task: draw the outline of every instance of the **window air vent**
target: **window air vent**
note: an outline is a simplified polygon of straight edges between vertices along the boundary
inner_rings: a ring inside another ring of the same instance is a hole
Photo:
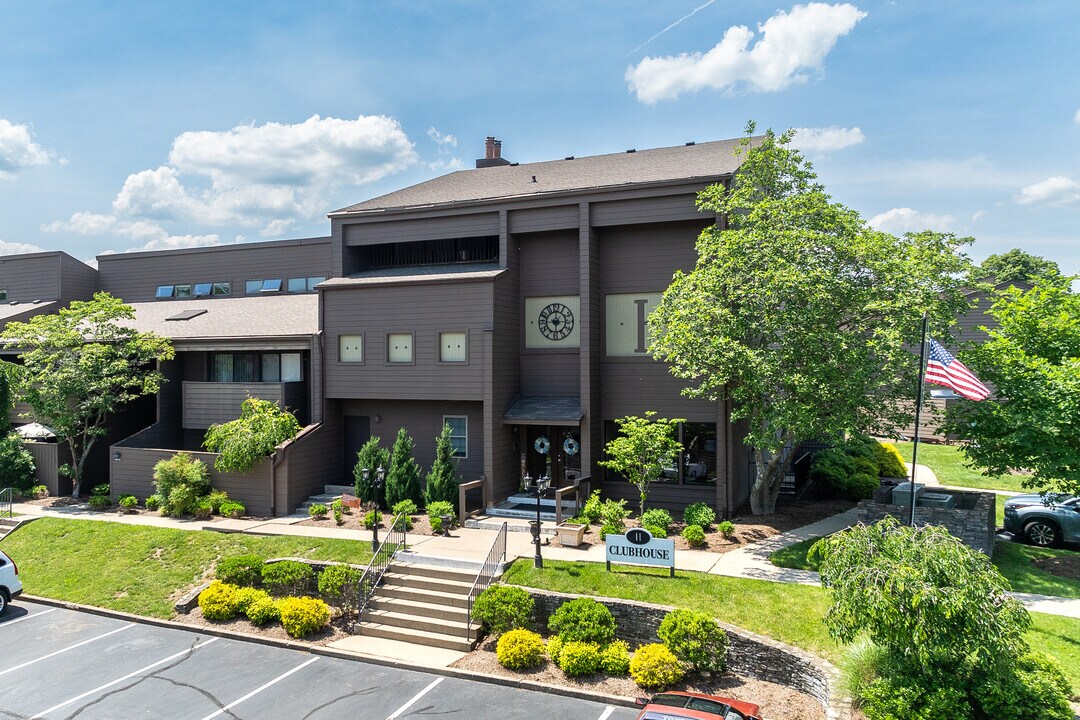
[[[201,315],[207,313],[207,309],[193,309],[191,310],[187,310],[172,316],[166,318],[166,321],[186,321]]]

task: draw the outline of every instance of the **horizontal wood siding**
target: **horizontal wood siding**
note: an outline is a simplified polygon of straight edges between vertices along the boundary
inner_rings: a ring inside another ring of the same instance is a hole
[[[493,385],[491,406],[488,410],[491,420],[492,466],[486,475],[489,485],[489,490],[493,497],[506,497],[517,488],[517,475],[520,465],[513,444],[511,428],[503,424],[502,417],[520,391],[520,349],[521,317],[516,240],[509,238],[505,255],[509,270],[494,280],[494,330],[492,334],[493,356],[490,371]]]
[[[398,429],[404,427],[413,439],[415,444],[413,456],[421,467],[422,474],[425,478],[435,457],[435,439],[442,429],[443,417],[449,415],[468,416],[468,458],[459,459],[459,475],[464,482],[478,479],[483,473],[483,405],[479,402],[452,402],[373,400],[348,400],[342,402],[343,415],[356,416],[367,416],[371,418],[370,435],[380,437],[382,445],[388,449],[392,448]],[[375,416],[379,416],[380,421],[375,423]]]
[[[60,253],[43,253],[23,256],[7,256],[0,259],[0,289],[7,289],[7,302],[31,302],[35,300],[54,300],[60,298]]]
[[[232,283],[231,292],[233,297],[245,295],[245,281],[251,279],[282,278],[284,288],[288,277],[331,276],[330,239],[321,238],[270,243],[241,244],[161,253],[145,253],[107,255],[99,258],[100,288],[129,302],[154,301],[157,287],[162,285],[228,281]],[[214,301],[213,296],[198,301]]]
[[[687,398],[681,394],[686,382],[671,375],[666,365],[646,358],[628,358],[623,361],[617,360],[607,360],[602,363],[601,400],[601,411],[604,418],[622,417],[628,414],[639,415],[646,410],[653,410],[665,417],[679,417],[698,422],[715,422],[717,411],[717,403],[709,400]]]
[[[520,360],[520,386],[522,394],[542,396],[580,396],[580,349],[564,350],[528,349],[524,348],[525,298],[567,295],[580,296],[580,267],[578,230],[571,231],[547,233],[511,238],[511,243],[516,241],[519,254],[519,283],[520,291],[517,324],[521,347]]]
[[[944,442],[953,438],[940,430],[945,418],[946,410],[949,405],[959,401],[955,399],[943,399],[934,398],[927,400],[920,417],[919,428],[919,439],[934,442]],[[897,429],[896,433],[907,440],[911,440],[915,432],[915,423],[913,422],[906,426]],[[909,407],[914,407],[913,401]]]
[[[528,396],[552,397],[557,396],[580,396],[579,357],[578,353],[531,353],[521,355],[520,361],[521,375],[520,382],[521,394]]]
[[[960,342],[967,341],[984,342],[989,339],[989,335],[980,328],[984,326],[991,328],[999,327],[996,320],[988,313],[995,299],[990,296],[980,296],[975,298],[976,305],[957,318],[957,325],[953,330],[954,338]]]
[[[276,495],[275,512],[279,516],[291,514],[311,495],[323,493],[325,484],[340,484],[339,479],[342,475],[340,446],[342,428],[335,418],[334,422],[310,426],[305,429],[302,434],[282,448],[282,460],[275,472]]]
[[[480,213],[429,219],[416,219],[385,221],[371,221],[354,224],[345,224],[343,228],[344,246],[370,245],[452,238],[481,237],[497,236],[499,232],[499,216],[497,212]]]
[[[401,286],[343,289],[324,293],[325,311],[323,317],[327,350],[325,392],[329,398],[366,398],[482,400],[485,381],[484,334],[493,324],[493,290],[491,281],[412,286]],[[439,363],[438,333],[462,331],[468,334],[468,361],[464,363]],[[388,363],[387,334],[412,332],[413,336],[413,364]],[[363,334],[363,363],[339,363],[339,337],[344,334]]]
[[[240,416],[241,404],[250,396],[285,405],[285,383],[239,383],[183,382],[183,414],[182,427],[186,429],[205,429],[214,424],[218,424],[234,420]]]
[[[69,478],[61,478],[58,472],[59,464],[59,447],[58,443],[24,442],[24,447],[33,457],[35,469],[35,483],[47,486],[50,496],[69,495],[73,486]]]
[[[509,233],[526,233],[568,229],[576,230],[579,226],[579,208],[578,203],[568,205],[539,208],[533,208],[516,210],[509,212]]]
[[[60,289],[61,299],[66,302],[73,300],[90,300],[99,287],[99,278],[97,270],[65,254],[60,255],[61,280]]]
[[[593,227],[646,223],[666,222],[699,218],[703,214],[695,208],[696,194],[683,194],[659,197],[592,203],[592,223]]]
[[[676,270],[690,271],[694,268],[697,257],[695,245],[701,230],[709,224],[707,220],[627,228],[609,228],[597,232],[602,244],[601,266],[603,293],[662,292],[669,286]]]
[[[202,461],[208,468],[213,489],[226,491],[230,498],[243,503],[249,515],[268,517],[271,513],[271,462],[268,458],[258,462],[250,473],[221,473],[212,466],[217,454],[192,452],[192,456]],[[122,460],[110,464],[110,491],[114,501],[124,494],[134,495],[141,501],[155,492],[153,481],[153,467],[158,461],[170,458],[177,452],[170,449],[150,449],[121,447]]]

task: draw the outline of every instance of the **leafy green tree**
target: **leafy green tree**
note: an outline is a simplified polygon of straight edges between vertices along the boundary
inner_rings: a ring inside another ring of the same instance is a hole
[[[458,497],[459,480],[457,462],[453,457],[454,449],[451,439],[451,427],[445,424],[436,439],[436,456],[431,468],[425,479],[426,483],[424,492],[426,504],[430,506],[432,502],[444,501],[456,505]]]
[[[605,445],[606,459],[597,464],[621,474],[639,490],[639,518],[645,511],[645,504],[650,484],[659,478],[666,466],[671,468],[683,446],[676,438],[678,426],[684,420],[655,418],[655,411],[645,411],[644,417],[628,416],[615,420],[620,434]]]
[[[659,306],[649,317],[653,356],[670,364],[671,373],[688,381],[687,395],[732,402],[732,420],[748,420],[746,443],[752,447],[757,472],[749,498],[754,514],[773,513],[782,480],[793,459],[794,446],[806,439],[839,439],[851,431],[883,432],[911,422],[919,362],[907,348],[919,345],[921,317],[926,311],[937,338],[969,304],[963,292],[972,265],[958,250],[970,240],[928,231],[897,237],[870,229],[857,213],[831,200],[802,156],[790,146],[791,131],[776,137],[770,130],[763,137],[745,141],[739,150],[745,157],[730,186],[714,185],[699,193],[698,208],[726,219],[703,230],[697,242],[698,261],[692,273],[676,273]]]
[[[69,448],[73,464],[65,467],[73,482],[73,495],[79,495],[86,460],[96,441],[106,434],[108,418],[131,400],[157,392],[165,378],[156,368],[158,362],[173,358],[174,352],[168,339],[148,332],[138,332],[130,326],[134,318],[134,309],[107,293],[98,292],[91,301],[74,301],[56,313],[36,316],[25,322],[9,322],[0,334],[0,343],[22,350],[22,370],[17,377],[17,393],[32,409],[35,419],[51,427]]]
[[[420,469],[412,455],[414,447],[414,442],[404,428],[400,428],[397,435],[391,454],[390,468],[386,480],[385,495],[388,506],[392,507],[404,500],[410,500],[417,504],[423,501],[420,486]]]
[[[0,360],[0,432],[6,432],[10,426],[10,412],[14,404],[14,400],[12,390],[12,376],[19,371],[18,365]]]
[[[1039,256],[1033,255],[1017,248],[1002,254],[991,254],[979,267],[979,275],[986,277],[991,277],[998,282],[1033,282],[1038,278],[1059,278],[1061,274],[1057,263]]]
[[[247,472],[258,461],[273,454],[277,446],[297,436],[301,430],[299,423],[292,413],[279,407],[276,403],[248,396],[242,403],[240,417],[226,423],[213,425],[207,430],[203,445],[207,450],[220,454],[213,465],[221,472]]]
[[[380,445],[381,440],[380,436],[372,436],[357,453],[357,462],[353,469],[355,482],[354,487],[358,498],[365,502],[375,502],[381,507],[386,507],[385,485],[379,486],[376,481],[376,470],[381,467],[387,472],[390,467],[390,452]],[[363,471],[366,467],[369,471],[366,481]]]
[[[995,476],[1020,467],[1031,472],[1023,481],[1024,488],[1080,493],[1080,296],[1069,291],[1070,278],[1038,280],[1029,292],[1012,287],[1002,293],[989,310],[998,326],[984,329],[990,337],[983,343],[969,343],[960,355],[964,363],[984,382],[996,389],[1000,402],[956,403],[948,408],[945,430],[968,442],[960,447],[972,464]]]

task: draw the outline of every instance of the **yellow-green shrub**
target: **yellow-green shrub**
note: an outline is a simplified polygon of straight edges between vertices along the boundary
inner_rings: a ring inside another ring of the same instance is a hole
[[[590,675],[596,672],[601,666],[601,658],[599,646],[594,643],[575,641],[564,642],[561,649],[558,664],[565,674],[572,676]]]
[[[547,642],[547,652],[552,661],[557,665],[558,665],[563,642],[561,638],[557,635],[549,638]]]
[[[318,599],[304,596],[299,598],[291,597],[280,600],[278,604],[282,624],[288,634],[294,637],[301,638],[325,628],[330,622],[330,608],[326,603]]]
[[[244,611],[245,616],[255,625],[263,625],[269,622],[279,620],[280,618],[280,611],[277,604],[268,594],[263,593],[248,604]]]
[[[638,648],[630,662],[629,669],[631,676],[638,685],[644,688],[664,689],[684,678],[684,671],[677,658],[668,648],[661,644],[650,644]]]
[[[496,646],[497,658],[500,664],[509,669],[518,670],[537,666],[542,662],[544,654],[544,642],[538,633],[519,628],[510,630],[501,635]]]
[[[626,642],[617,639],[605,647],[601,652],[600,658],[601,662],[601,667],[605,673],[615,676],[623,675],[627,675],[629,671],[630,659],[629,648]]]
[[[204,617],[209,620],[230,620],[240,613],[240,599],[237,592],[238,587],[218,581],[214,581],[204,590],[199,594],[198,603]]]

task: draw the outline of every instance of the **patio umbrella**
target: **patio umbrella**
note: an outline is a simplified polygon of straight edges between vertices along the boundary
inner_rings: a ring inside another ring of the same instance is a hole
[[[56,433],[48,427],[36,422],[16,427],[13,430],[23,438],[28,440],[45,441],[54,441],[58,439]]]

